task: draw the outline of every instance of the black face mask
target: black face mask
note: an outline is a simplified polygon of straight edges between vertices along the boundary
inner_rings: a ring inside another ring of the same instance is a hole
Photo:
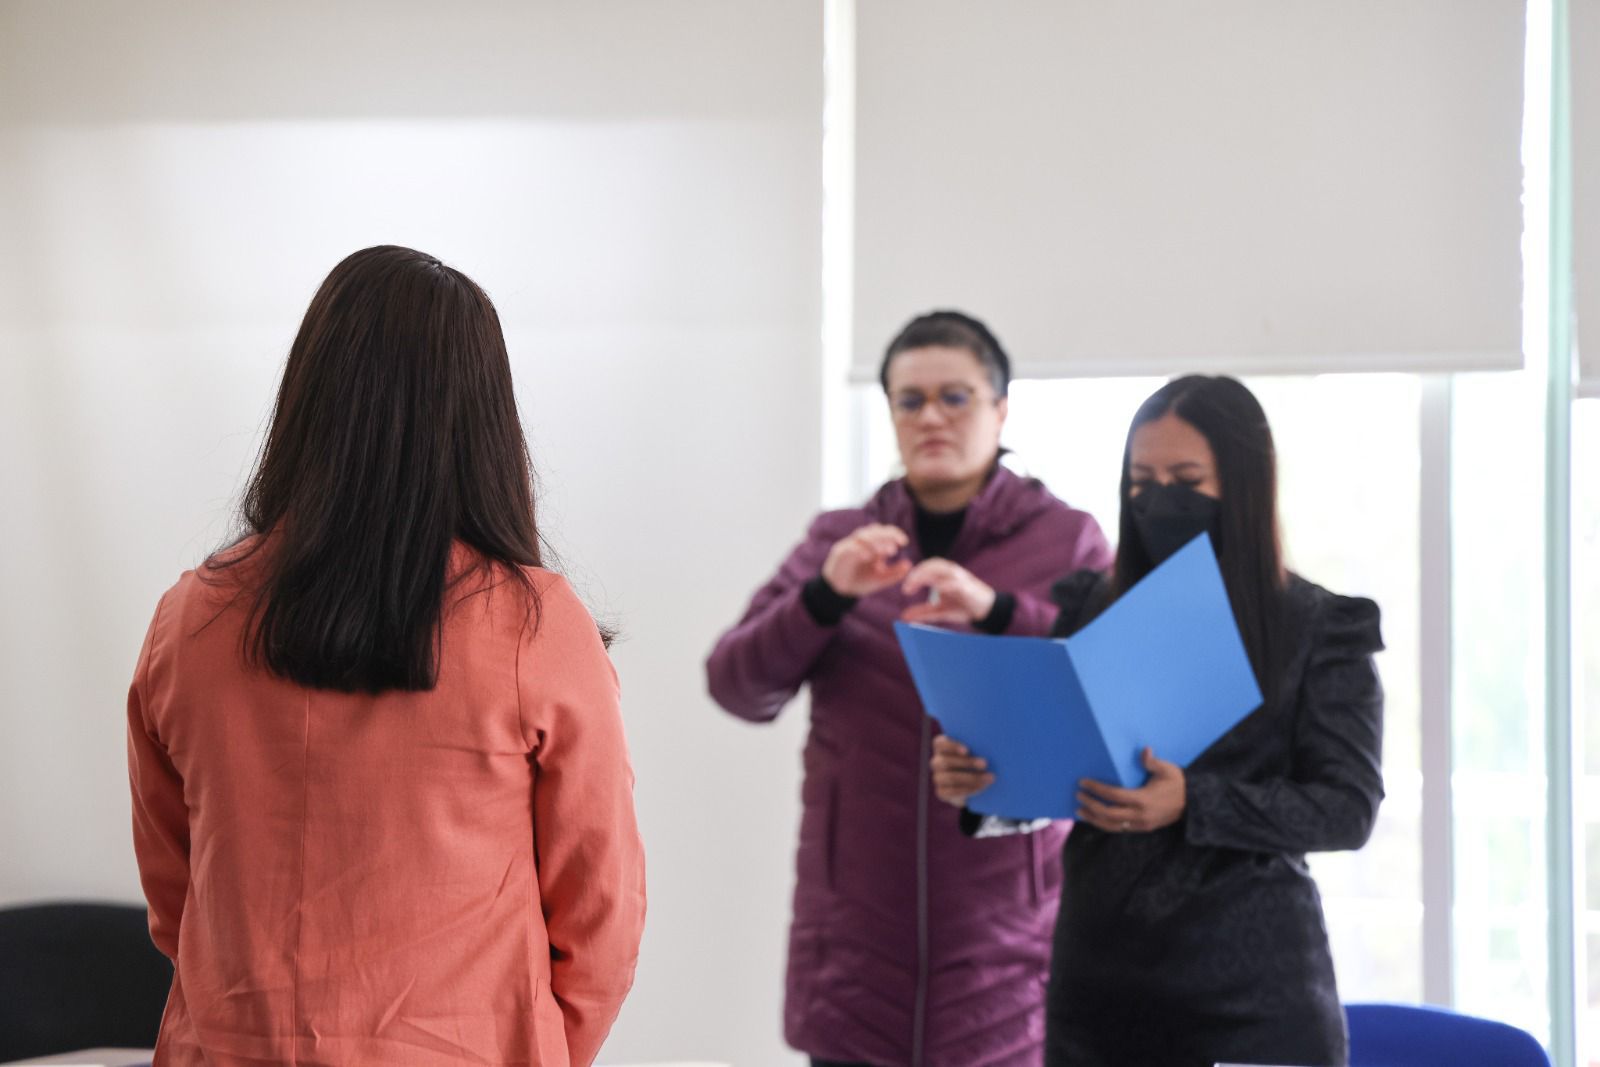
[[[1175,482],[1167,485],[1148,484],[1128,502],[1140,539],[1153,562],[1158,565],[1202,533],[1210,532],[1215,547],[1220,551],[1218,542],[1220,501],[1183,484]]]

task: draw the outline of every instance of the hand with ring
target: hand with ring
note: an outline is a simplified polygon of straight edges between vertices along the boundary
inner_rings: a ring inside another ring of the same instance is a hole
[[[1145,784],[1133,790],[1086,779],[1079,782],[1077,819],[1109,833],[1151,832],[1177,822],[1186,808],[1186,782],[1183,770],[1175,764],[1157,758],[1149,747],[1143,752],[1143,764],[1149,775]]]

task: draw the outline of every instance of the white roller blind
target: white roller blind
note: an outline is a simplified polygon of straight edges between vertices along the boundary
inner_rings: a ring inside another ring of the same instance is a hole
[[[1211,369],[1250,373],[1491,368],[1520,366],[1520,219],[1523,5],[1502,0],[1260,0],[1113,2],[1078,0],[864,0],[856,4],[856,203],[854,377],[870,379],[886,341],[911,314],[937,306],[957,306],[989,319],[1026,376],[1120,375]]]
[[[1574,291],[1580,378],[1577,391],[1583,396],[1600,396],[1600,0],[1571,0],[1569,10],[1571,90],[1571,113],[1573,144]]]

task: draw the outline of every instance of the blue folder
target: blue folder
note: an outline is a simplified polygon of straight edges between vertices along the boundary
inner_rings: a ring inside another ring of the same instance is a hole
[[[895,629],[927,713],[940,722],[944,732],[987,760],[996,782],[967,803],[973,811],[1021,819],[1073,817],[1078,780],[1088,778],[1134,788],[1146,780],[1141,751],[1149,745],[1160,758],[1185,767],[1263,702],[1236,624],[1209,536],[1202,534],[1161,564],[1073,637],[1060,639],[985,636],[897,622]]]

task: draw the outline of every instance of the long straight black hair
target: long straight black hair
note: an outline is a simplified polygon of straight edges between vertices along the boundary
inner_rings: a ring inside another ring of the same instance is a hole
[[[1140,538],[1130,505],[1132,484],[1130,465],[1133,436],[1139,428],[1172,413],[1195,428],[1209,442],[1221,488],[1216,545],[1219,564],[1239,629],[1264,696],[1270,701],[1280,669],[1281,622],[1286,581],[1277,508],[1276,452],[1273,437],[1264,412],[1255,396],[1234,377],[1189,375],[1172,380],[1149,397],[1134,414],[1128,433],[1122,465],[1118,548],[1113,575],[1113,593],[1120,595],[1152,570],[1155,565]]]
[[[541,566],[543,555],[534,510],[532,467],[516,408],[506,346],[495,307],[468,276],[426,254],[394,245],[358,250],[334,267],[315,295],[291,347],[267,437],[241,503],[243,536],[260,535],[246,550],[217,552],[206,564],[214,573],[257,558],[254,606],[245,632],[246,656],[301,685],[347,691],[429,690],[438,682],[440,626],[454,541],[475,549],[479,567],[503,565],[528,593],[530,614],[537,615],[537,593],[522,566]]]

